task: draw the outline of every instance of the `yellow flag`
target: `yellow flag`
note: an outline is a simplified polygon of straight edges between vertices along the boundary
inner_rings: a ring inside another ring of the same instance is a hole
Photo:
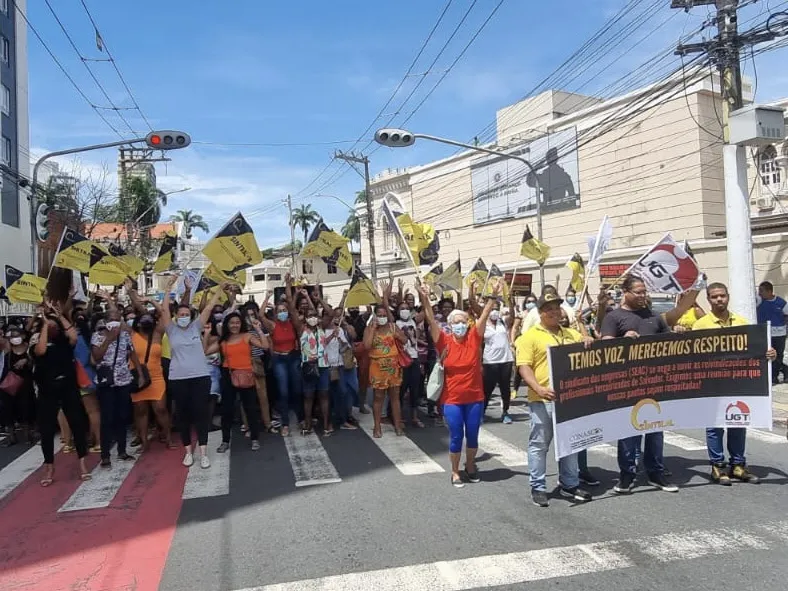
[[[110,254],[108,250],[101,246],[93,243],[91,253],[91,265],[88,273],[88,277],[91,283],[108,286],[121,286],[128,276],[128,269],[117,259]]]
[[[349,239],[344,237],[330,229],[321,218],[313,229],[307,242],[304,246],[300,256],[305,257],[331,257],[336,250],[349,243]]]
[[[345,244],[334,250],[330,257],[321,257],[326,264],[332,264],[342,271],[350,275],[354,265],[353,259],[347,244]]]
[[[527,225],[522,240],[520,253],[523,257],[531,259],[535,261],[540,265],[544,264],[550,254],[550,247],[533,236],[528,226]]]
[[[356,266],[354,269],[350,287],[345,300],[345,304],[346,308],[357,307],[364,305],[371,305],[380,302],[378,294],[371,280]]]
[[[143,259],[127,253],[122,247],[116,244],[109,244],[108,249],[109,253],[116,259],[118,266],[126,272],[129,278],[136,280],[139,275],[142,271],[145,265],[145,261]]]
[[[461,268],[461,262],[459,258],[453,263],[438,277],[437,282],[440,287],[444,290],[449,290],[457,292],[461,292],[463,278]]]
[[[385,217],[390,229],[398,235],[404,247],[410,251],[412,259],[416,266],[433,264],[438,260],[440,245],[438,235],[431,223],[415,223],[409,214],[400,212],[393,209],[385,198],[381,204],[381,212]]]
[[[247,278],[247,274],[245,268],[235,273],[226,273],[218,268],[214,262],[210,266],[203,271],[203,276],[211,280],[217,285],[227,282],[242,287],[244,287]]]
[[[173,264],[177,243],[177,236],[166,234],[163,240],[156,260],[153,267],[153,273],[161,273],[170,270]]]
[[[93,242],[73,229],[69,228],[64,228],[55,258],[54,266],[77,271],[84,273],[88,272],[90,265],[91,246]]]
[[[492,264],[489,271],[484,290],[483,295],[488,296],[492,295],[494,286],[499,283],[502,283],[501,297],[507,300],[509,292],[509,287],[504,278],[504,274],[503,273],[496,264]]]
[[[485,264],[481,258],[479,258],[470,271],[465,277],[465,284],[468,288],[475,281],[479,286],[483,286],[488,276],[488,270]]]
[[[42,304],[47,283],[47,279],[29,273],[25,273],[9,265],[5,265],[5,295],[11,303],[21,303]]]
[[[583,289],[585,281],[585,269],[582,257],[576,252],[568,261],[566,265],[568,267],[572,270],[572,277],[570,281],[570,286],[575,292],[579,292]]]
[[[256,242],[252,228],[239,211],[206,245],[203,249],[203,254],[211,260],[218,268],[227,273],[233,273],[260,263],[263,259],[262,254]]]
[[[424,282],[433,287],[437,286],[437,282],[439,278],[444,272],[444,268],[442,262],[428,271],[424,276]]]
[[[208,299],[212,298],[215,292],[221,289],[220,285],[204,274],[203,274],[200,279],[191,300],[198,304],[202,301],[203,295],[207,293],[206,298]],[[219,301],[221,304],[228,299],[226,294],[222,291]]]

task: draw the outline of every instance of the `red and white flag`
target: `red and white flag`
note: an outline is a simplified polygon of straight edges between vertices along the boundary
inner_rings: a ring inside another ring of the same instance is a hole
[[[693,257],[688,254],[682,245],[678,244],[668,232],[659,242],[643,255],[631,266],[627,273],[641,278],[645,283],[649,293],[663,293],[675,295],[680,294],[696,286],[702,279],[702,273]]]

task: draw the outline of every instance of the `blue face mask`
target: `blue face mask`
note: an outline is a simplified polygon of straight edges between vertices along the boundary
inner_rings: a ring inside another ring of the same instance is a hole
[[[277,313],[277,319],[282,322],[286,321],[289,317],[289,313],[286,311],[282,311]]]
[[[468,325],[464,323],[451,324],[451,329],[454,335],[458,337],[464,337],[467,333],[468,329]]]
[[[572,306],[576,303],[576,297],[574,296],[567,296],[566,299],[567,305],[568,303],[571,307]]]
[[[177,325],[182,328],[186,328],[190,325],[191,321],[191,317],[178,317],[176,320]]]
[[[535,308],[536,304],[533,302],[527,302],[525,308],[530,311]]]

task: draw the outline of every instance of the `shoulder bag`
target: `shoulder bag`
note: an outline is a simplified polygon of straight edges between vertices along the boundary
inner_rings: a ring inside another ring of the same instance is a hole
[[[230,368],[229,371],[232,386],[239,389],[247,389],[256,387],[255,374],[253,370],[241,369],[234,369]],[[222,348],[223,356],[227,359],[226,350],[227,343],[222,343]]]
[[[151,385],[151,378],[149,370],[147,366],[152,345],[153,335],[152,331],[148,339],[144,361],[139,368],[139,373],[136,369],[132,370],[132,375],[134,379],[132,383],[132,393],[137,393],[146,389]]]
[[[117,361],[120,345],[120,341],[122,333],[120,333],[117,338],[116,343],[116,349],[113,361],[111,365],[100,364],[96,370],[96,385],[103,387],[110,387],[114,386],[114,371]]]
[[[13,371],[10,366],[10,355],[6,355],[3,363],[8,365],[7,373],[0,383],[0,390],[1,390],[11,396],[15,396],[21,388],[24,383],[24,379]]]
[[[398,353],[398,360],[400,367],[405,368],[409,367],[412,363],[413,359],[407,351],[404,346],[399,340],[394,337]]]

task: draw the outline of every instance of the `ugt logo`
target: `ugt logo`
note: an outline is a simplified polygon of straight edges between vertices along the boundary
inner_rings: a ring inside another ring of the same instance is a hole
[[[744,401],[737,401],[729,404],[726,408],[725,415],[725,419],[728,424],[743,425],[750,425],[750,408]]]

